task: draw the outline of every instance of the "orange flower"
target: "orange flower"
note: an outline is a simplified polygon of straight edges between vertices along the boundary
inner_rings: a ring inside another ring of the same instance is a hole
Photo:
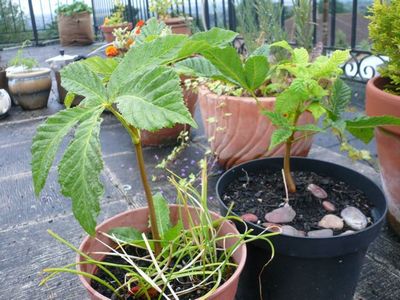
[[[110,21],[108,17],[107,16],[104,20],[104,25],[108,25],[109,21]]]
[[[134,40],[131,38],[129,38],[126,43],[126,47],[129,48],[133,43],[134,45]]]
[[[136,25],[135,27],[141,27],[146,24],[145,23],[143,20],[139,20]]]
[[[138,27],[135,32],[135,34],[139,35],[141,32],[141,31],[140,27]]]
[[[108,46],[105,51],[106,55],[106,56],[110,57],[114,57],[118,55],[119,53],[118,49],[115,46],[111,45],[112,46]]]

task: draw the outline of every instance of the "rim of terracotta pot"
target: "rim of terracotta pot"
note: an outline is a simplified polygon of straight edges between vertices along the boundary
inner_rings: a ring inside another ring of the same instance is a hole
[[[199,90],[199,94],[210,97],[214,99],[218,99],[220,98],[238,101],[246,102],[254,104],[255,103],[255,99],[251,97],[245,96],[238,96],[224,95],[219,95],[212,91],[206,86],[205,85],[201,85],[198,89]],[[258,97],[257,99],[262,102],[268,103],[271,102],[276,102],[276,97]]]
[[[371,90],[375,93],[380,97],[385,98],[385,100],[383,101],[394,103],[392,104],[400,105],[400,96],[396,95],[386,92],[379,86],[390,79],[379,76],[376,76],[368,81],[367,86],[367,88]]]
[[[193,21],[193,17],[170,17],[172,18],[168,18],[161,20],[164,21],[167,25],[178,24],[183,22],[192,21]]]
[[[241,258],[235,271],[229,279],[216,289],[212,296],[216,296],[219,294],[235,281],[240,275],[245,265],[247,257],[247,248],[245,244],[243,244],[240,246],[242,253]],[[133,211],[148,211],[148,207],[142,207],[125,211],[114,216],[106,220],[97,226],[96,227],[96,233],[98,232],[99,228],[107,223],[111,222],[124,216],[129,214]],[[110,300],[110,299],[101,294],[91,286],[84,276],[78,275],[79,278],[85,289],[89,291],[93,295],[97,297],[102,300]],[[227,221],[228,225],[232,230],[234,234],[240,234],[233,222]],[[83,252],[83,247],[91,237],[86,235],[80,246],[79,250]],[[220,215],[214,212],[210,211],[212,217],[218,218],[222,217]],[[174,204],[169,204],[169,208],[177,208],[182,206]],[[78,253],[76,256],[76,262],[80,262],[81,257]],[[80,272],[80,266],[78,263],[77,268]]]
[[[21,78],[32,77],[50,74],[51,70],[51,69],[46,67],[42,67],[40,68],[36,68],[19,72],[13,73],[6,73],[6,76],[10,79],[16,79]]]
[[[124,27],[127,27],[131,29],[133,27],[133,23],[131,22],[126,22],[122,23],[113,25],[105,25],[103,24],[98,27],[102,30],[107,29],[107,30],[112,29]]]

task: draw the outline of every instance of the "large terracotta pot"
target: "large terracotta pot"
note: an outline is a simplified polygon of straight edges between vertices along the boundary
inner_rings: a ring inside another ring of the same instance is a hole
[[[148,231],[148,207],[128,211],[120,214],[104,222],[96,228],[97,232],[107,232],[111,229],[117,227],[132,227],[143,232]],[[247,251],[245,245],[241,245],[233,255],[233,259],[238,266],[233,275],[222,285],[221,285],[209,299],[220,300],[233,300],[235,296],[238,284],[240,274],[245,264]],[[96,252],[109,252],[108,248],[94,238],[86,237],[80,246],[80,250],[97,260],[102,260],[105,254],[93,254]],[[110,300],[99,293],[90,286],[90,279],[82,276],[78,276],[89,293],[90,299],[95,300]],[[231,222],[224,222],[219,232],[220,236],[225,236],[229,234],[239,234],[236,228]],[[78,264],[85,259],[78,255],[77,258],[77,270],[93,274],[96,267],[90,264]],[[179,205],[170,205],[170,213],[172,222],[175,223],[179,215]],[[111,240],[102,235],[95,236],[108,245],[114,245]],[[226,247],[230,247],[238,239],[234,238],[224,239]],[[189,212],[194,220],[198,220],[196,209],[192,207]],[[183,223],[187,227],[187,215],[183,214]],[[219,217],[216,213],[212,213],[212,217],[216,219]]]
[[[119,28],[123,29],[128,28],[129,31],[133,29],[133,26],[131,22],[128,22],[130,23],[126,23],[117,25],[103,25],[99,26],[99,28],[103,33],[103,35],[107,43],[110,43],[114,41],[115,40],[115,36],[113,34],[114,29],[118,29]]]
[[[229,168],[240,163],[265,156],[282,156],[284,152],[284,145],[279,146],[268,152],[270,141],[274,128],[269,119],[261,114],[255,100],[249,97],[219,96],[203,86],[199,88],[198,96],[205,132],[210,142],[211,149],[218,160],[219,164],[225,168]],[[293,144],[291,154],[293,156],[307,156],[312,144],[312,137],[303,139]],[[259,99],[262,106],[270,111],[274,108],[275,97],[268,97]],[[305,124],[315,122],[310,112],[306,113],[299,118],[299,124]],[[297,136],[302,135],[299,132]]]
[[[387,126],[382,129],[375,129],[375,135],[377,146],[377,150],[383,186],[388,203],[388,220],[394,230],[400,235],[400,127]],[[368,81],[366,89],[366,113],[370,116],[392,115],[400,118],[400,97],[383,91],[384,85],[389,82],[386,78],[376,77]]]
[[[15,73],[7,73],[8,80],[9,90],[15,102],[19,104],[23,109],[30,110],[38,109],[46,107],[47,105],[52,83],[51,78],[51,69],[47,68],[37,68],[32,70]]]
[[[192,34],[191,27],[192,18],[191,17],[187,18],[182,17],[178,17],[176,18],[170,18],[163,20],[167,26],[171,27],[172,33],[175,34],[185,34],[190,35]]]
[[[153,132],[148,131],[144,130],[141,131],[141,140],[143,146],[152,146],[169,145],[173,145],[177,143],[177,139],[180,133],[184,130],[190,131],[190,125],[177,124],[171,128],[166,128]],[[183,95],[185,103],[189,110],[192,116],[194,115],[195,108],[197,100],[197,94],[193,92],[189,89],[183,87],[184,91],[184,95]]]

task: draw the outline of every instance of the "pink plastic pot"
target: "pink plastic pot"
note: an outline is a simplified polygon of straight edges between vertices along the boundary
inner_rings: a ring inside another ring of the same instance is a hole
[[[284,152],[284,146],[282,145],[270,151],[268,149],[273,131],[274,127],[267,117],[261,114],[255,100],[249,97],[219,96],[203,86],[199,88],[198,99],[201,111],[204,126],[206,134],[209,139],[211,148],[221,166],[225,168],[229,168],[240,163],[266,156],[271,157],[278,156],[282,156]],[[293,156],[307,156],[312,144],[312,137],[303,139],[293,144],[291,154]],[[261,105],[268,110],[273,110],[275,102],[275,97],[266,97],[264,98],[259,98]],[[304,113],[299,119],[298,124],[314,123],[311,113]],[[302,135],[299,132],[297,136]]]
[[[111,229],[117,227],[123,227],[130,226],[142,232],[148,231],[148,207],[136,209],[127,211],[105,221],[96,228],[96,232],[107,232]],[[241,273],[245,263],[247,253],[246,246],[242,244],[233,255],[233,259],[238,266],[233,275],[222,285],[221,285],[209,299],[220,300],[233,300],[235,296],[239,280],[240,273]],[[105,255],[95,254],[91,254],[94,252],[109,252],[108,248],[93,238],[86,237],[83,241],[79,249],[93,258],[97,260],[102,260]],[[83,276],[79,276],[82,283],[87,290],[92,300],[110,300],[99,293],[90,286],[90,279]],[[236,228],[231,222],[224,222],[219,232],[220,236],[225,236],[229,234],[239,234]],[[96,270],[96,266],[88,264],[77,265],[77,270],[93,274]],[[173,223],[177,220],[180,206],[176,205],[170,205],[170,215]],[[97,234],[97,238],[109,245],[115,245],[112,241],[104,236]],[[232,246],[237,238],[228,238],[224,240],[227,247]],[[194,220],[198,220],[196,209],[192,207],[189,208],[191,216]],[[79,263],[86,260],[77,254],[76,262]],[[187,218],[183,213],[183,222],[186,227],[188,225]],[[216,213],[212,213],[212,217],[216,219],[220,217]]]

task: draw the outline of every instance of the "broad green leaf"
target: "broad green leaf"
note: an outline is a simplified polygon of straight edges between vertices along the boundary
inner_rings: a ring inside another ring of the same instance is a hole
[[[165,247],[169,246],[171,242],[178,238],[184,228],[183,225],[182,220],[178,220],[178,223],[165,232],[163,238],[162,236],[163,241],[162,242],[162,246]],[[173,249],[174,252],[177,247],[179,242],[179,238],[178,240],[174,242]]]
[[[71,92],[68,92],[66,96],[65,95],[64,104],[66,108],[70,108],[75,98],[75,94]]]
[[[308,64],[309,60],[309,56],[308,51],[304,48],[296,48],[293,50],[293,54],[292,57],[293,63],[297,64],[304,65]]]
[[[261,113],[267,116],[273,124],[274,125],[279,127],[288,128],[291,126],[288,119],[281,114],[276,112],[264,110]]]
[[[354,136],[362,141],[367,144],[371,141],[374,135],[374,128],[381,126],[400,126],[400,118],[392,116],[380,116],[370,117],[365,116],[352,120],[346,120],[346,130],[350,132]]]
[[[307,108],[307,110],[311,112],[315,120],[317,120],[326,112],[325,108],[323,108],[319,102],[314,102],[316,103],[311,103]]]
[[[177,72],[193,76],[209,78],[220,78],[222,75],[218,70],[211,62],[206,59],[202,57],[195,57],[193,58],[189,58],[175,64],[174,67]]]
[[[246,78],[247,84],[250,90],[254,92],[256,90],[265,82],[269,69],[267,57],[263,56],[252,56],[247,59],[244,67],[245,71]]]
[[[161,239],[164,239],[166,234],[171,228],[172,227],[170,219],[170,213],[167,200],[165,199],[161,193],[156,193],[158,194],[153,195],[154,206],[156,217],[157,226],[158,228]]]
[[[183,45],[189,38],[185,35],[166,35],[168,36],[161,37],[151,42],[138,45],[130,49],[111,76],[108,85],[108,90],[111,96],[116,96],[119,92],[119,88],[132,80],[142,73],[144,69],[158,65],[165,64],[174,61],[177,57]]]
[[[68,146],[58,166],[59,176],[59,181],[61,188],[61,194],[72,199],[72,210],[75,217],[86,232],[93,236],[95,234],[96,220],[100,210],[99,200],[105,191],[99,178],[101,170],[103,169],[103,162],[101,154],[99,135],[101,120],[100,116],[104,109],[99,108],[89,117],[80,123],[75,133],[74,138]]]
[[[175,123],[188,124],[194,127],[198,127],[192,118],[183,100],[179,77],[174,71],[166,67],[160,66],[139,75],[121,89],[121,96],[118,96],[115,101],[119,110],[124,118],[132,125],[137,128],[152,131],[167,127],[172,127]]]
[[[287,41],[283,40],[281,41],[279,41],[274,43],[269,46],[272,47],[279,47],[285,49],[291,53],[293,53],[293,49]]]
[[[247,83],[244,69],[240,57],[235,48],[231,47],[227,47],[223,48],[212,48],[202,52],[203,56],[209,60],[230,82],[240,86],[241,88],[249,89]]]
[[[348,105],[351,99],[352,94],[351,93],[351,88],[340,79],[337,79],[334,83],[332,89],[332,96],[328,105],[327,109],[331,112],[333,116],[331,117],[334,119],[338,118],[344,112]]]
[[[94,106],[100,105],[107,101],[106,95],[107,95],[105,88],[101,80],[96,73],[93,72],[87,65],[82,62],[75,62],[64,67],[61,71],[61,81],[62,85],[67,91],[75,94],[80,95],[90,100],[91,105]]]
[[[115,227],[117,228],[112,228],[108,233],[109,235],[113,235],[118,239],[128,243],[137,242],[143,241],[142,234],[141,232],[140,232],[136,229],[132,227]]]
[[[164,31],[165,32],[170,33],[170,29],[164,22],[160,22],[155,18],[154,17],[146,21],[146,23],[141,29],[140,35],[136,36],[135,41],[136,44],[140,44],[146,42],[150,42],[156,39],[162,35]]]
[[[300,78],[296,78],[288,88],[276,97],[275,111],[282,114],[287,113],[291,113],[295,112],[298,108],[300,104],[309,99],[310,95],[308,93],[307,88],[307,84],[306,86],[307,80]]]
[[[74,108],[63,110],[49,117],[44,123],[39,126],[33,140],[31,151],[32,151],[32,171],[35,194],[38,196],[43,188],[50,169],[58,149],[63,139],[78,122],[86,119],[93,114],[94,109],[87,109],[79,107],[74,107]]]
[[[336,66],[339,66],[346,62],[349,58],[349,50],[337,50],[333,52],[331,57],[329,59],[329,63]]]
[[[318,132],[322,132],[325,131],[321,129],[321,128],[316,125],[312,124],[306,124],[302,125],[298,125],[294,128],[298,131],[309,131]]]
[[[191,37],[191,40],[196,41],[204,41],[212,47],[223,47],[228,45],[229,44],[237,37],[238,33],[220,28],[216,27],[213,27],[213,28],[207,31],[203,32],[199,32],[195,34]]]
[[[116,59],[112,58],[102,58],[98,56],[94,56],[84,60],[81,62],[84,64],[92,71],[97,74],[107,77],[111,76],[111,75],[118,65],[118,61]]]
[[[181,60],[192,56],[195,54],[200,53],[206,50],[211,48],[211,46],[205,41],[197,41],[187,40],[185,44],[182,47],[175,59],[177,60]]]
[[[269,148],[270,150],[283,143],[291,136],[293,132],[289,129],[279,128],[274,131],[271,137],[271,140]]]
[[[270,53],[270,45],[264,44],[258,48],[251,53],[250,57],[255,56],[264,56],[268,58]]]

